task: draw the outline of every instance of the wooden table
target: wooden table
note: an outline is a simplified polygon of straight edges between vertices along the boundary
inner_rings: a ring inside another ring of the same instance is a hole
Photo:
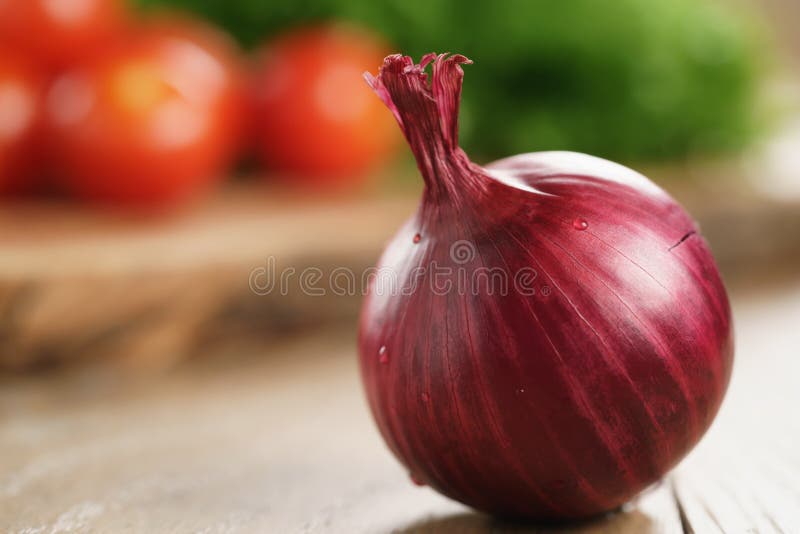
[[[325,332],[273,348],[270,355],[197,363],[156,379],[134,381],[100,375],[53,376],[0,383],[0,531],[29,534],[67,532],[285,532],[528,532],[528,527],[498,524],[426,489],[415,487],[381,442],[368,413],[358,378],[352,332]],[[565,529],[570,532],[800,532],[800,387],[800,285],[734,298],[739,352],[731,388],[720,416],[707,437],[674,474],[619,513],[602,520]]]

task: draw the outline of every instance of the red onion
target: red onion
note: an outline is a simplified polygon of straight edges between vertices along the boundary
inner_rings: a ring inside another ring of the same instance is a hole
[[[615,509],[670,470],[700,439],[718,410],[728,384],[733,358],[732,327],[728,299],[711,254],[692,219],[672,198],[645,177],[623,166],[586,155],[564,152],[520,154],[480,168],[457,145],[457,118],[465,56],[428,55],[417,65],[401,54],[387,57],[377,77],[365,76],[372,87],[394,113],[414,154],[425,183],[421,206],[386,248],[362,311],[359,340],[361,370],[373,416],[387,444],[416,480],[474,508],[502,516],[543,519],[582,518]],[[424,68],[433,62],[430,84]]]

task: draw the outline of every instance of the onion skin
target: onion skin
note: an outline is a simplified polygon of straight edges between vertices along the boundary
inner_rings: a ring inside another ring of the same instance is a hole
[[[464,56],[427,55],[418,66],[407,56],[388,56],[378,76],[367,80],[397,117],[427,185],[419,209],[390,242],[379,263],[380,271],[393,273],[402,291],[377,291],[374,283],[362,309],[359,337],[360,365],[369,405],[385,442],[414,478],[463,503],[494,515],[541,520],[580,519],[613,510],[659,479],[696,445],[715,417],[729,382],[733,359],[732,323],[727,295],[712,256],[694,221],[671,197],[645,177],[623,166],[582,154],[555,152],[523,154],[479,168],[457,146],[457,118]],[[480,268],[506,273],[509,291],[490,295],[487,285],[458,290],[459,271],[471,276]],[[519,291],[514,275],[527,270],[535,282]],[[436,267],[450,267],[452,273],[434,281]],[[431,84],[423,68],[433,61]],[[449,279],[451,290],[440,290]]]

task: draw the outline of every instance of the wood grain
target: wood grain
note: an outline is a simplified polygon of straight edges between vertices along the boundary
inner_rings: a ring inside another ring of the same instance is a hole
[[[384,447],[367,412],[357,374],[351,326],[279,343],[267,354],[203,361],[151,380],[120,380],[119,375],[78,373],[1,382],[0,393],[0,531],[14,533],[87,532],[213,533],[246,532],[420,533],[557,532],[586,533],[683,533],[800,532],[800,425],[796,416],[800,393],[795,383],[800,369],[800,285],[769,293],[753,292],[734,301],[739,351],[729,395],[709,435],[669,478],[615,514],[584,524],[556,528],[503,524],[473,512],[427,489],[414,486]]]

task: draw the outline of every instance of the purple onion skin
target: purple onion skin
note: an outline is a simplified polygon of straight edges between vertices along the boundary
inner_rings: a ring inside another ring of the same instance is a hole
[[[387,445],[415,478],[456,500],[494,515],[541,520],[583,519],[617,508],[675,466],[701,438],[717,413],[729,381],[733,358],[732,320],[726,292],[708,247],[690,216],[666,193],[643,176],[623,166],[586,155],[562,152],[523,154],[480,167],[471,162],[457,144],[457,120],[464,56],[426,56],[418,66],[409,57],[388,56],[378,76],[367,80],[395,114],[414,153],[426,185],[419,211],[399,230],[384,252],[377,269],[395,276],[399,286],[377,290],[374,283],[362,309],[359,338],[360,366],[370,408]],[[509,290],[503,295],[501,285],[462,283],[482,267],[505,273]],[[451,267],[452,273],[433,280],[433,268]],[[529,274],[525,284],[514,282],[520,271]],[[431,83],[423,68],[433,61]]]

